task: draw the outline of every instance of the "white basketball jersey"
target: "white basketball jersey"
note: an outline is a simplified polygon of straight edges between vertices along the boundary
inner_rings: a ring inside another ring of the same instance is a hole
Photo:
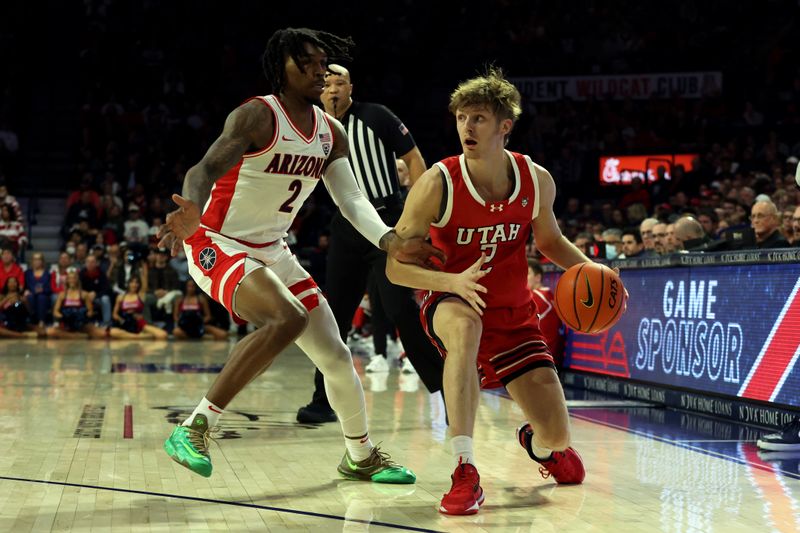
[[[245,154],[239,162],[214,184],[210,197],[203,210],[201,226],[229,237],[257,245],[275,241],[285,236],[300,208],[322,177],[322,170],[333,146],[334,134],[329,120],[334,120],[317,107],[313,106],[313,129],[310,137],[306,137],[292,122],[288,114],[276,96],[255,97],[273,110],[274,119],[274,133],[271,142],[260,151]]]

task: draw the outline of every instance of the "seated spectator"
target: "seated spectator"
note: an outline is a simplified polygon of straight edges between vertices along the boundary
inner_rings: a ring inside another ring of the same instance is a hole
[[[99,195],[92,187],[94,178],[91,172],[85,172],[81,179],[78,189],[71,192],[67,198],[66,205],[68,213],[73,205],[78,203],[91,204],[94,208],[95,215],[100,210],[100,199]],[[88,199],[88,203],[83,201]]]
[[[617,258],[621,252],[622,246],[622,230],[615,228],[610,228],[603,231],[601,235],[602,243],[606,249],[604,251],[606,259],[612,260]]]
[[[190,279],[184,284],[185,295],[178,298],[175,303],[173,319],[176,325],[173,331],[175,339],[204,339],[225,340],[229,336],[226,331],[211,324],[213,319],[211,313],[207,297],[200,291],[194,281]]]
[[[32,310],[33,320],[40,328],[44,328],[45,324],[49,317],[52,304],[52,296],[51,275],[45,264],[43,253],[37,252],[32,255],[30,268],[25,273],[25,289],[24,294],[27,300],[28,307]]]
[[[700,211],[697,217],[698,222],[701,224],[707,236],[714,238],[717,234],[719,218],[714,210],[709,208],[705,208]]]
[[[789,241],[791,246],[796,247],[800,246],[800,205],[795,210],[791,219],[792,223],[792,239]]]
[[[122,214],[122,208],[115,204],[109,210],[102,223],[101,228],[104,238],[104,242],[111,244],[117,244],[124,238],[125,226],[124,227],[125,221]]]
[[[96,257],[90,254],[86,258],[84,262],[84,266],[81,270],[79,276],[82,290],[86,292],[88,296],[92,301],[93,307],[101,309],[102,317],[102,326],[108,326],[111,322],[111,288],[105,272],[101,269]]]
[[[59,258],[57,263],[51,266],[50,272],[51,288],[53,303],[55,303],[55,299],[65,288],[67,273],[69,268],[73,266],[74,261],[72,256],[65,251],[60,253]]]
[[[74,261],[74,265],[78,268],[82,268],[89,253],[89,248],[87,242],[80,242],[75,246]]]
[[[707,249],[712,240],[706,233],[701,223],[696,218],[689,216],[678,219],[675,223],[675,231],[674,233],[678,251],[697,251]]]
[[[668,236],[667,231],[667,224],[659,222],[652,227],[652,230],[654,250],[657,255],[664,255],[669,253],[667,241]]]
[[[620,258],[638,258],[653,255],[645,250],[641,235],[638,229],[635,227],[624,229],[621,242],[623,255]]]
[[[10,335],[14,337],[35,337],[39,335],[36,329],[30,322],[30,312],[24,300],[21,285],[15,277],[8,277],[4,285],[2,297],[0,297],[0,326],[5,330],[18,333],[23,335]]]
[[[582,232],[577,234],[574,241],[574,245],[582,252],[589,257],[597,257],[598,253],[597,252],[598,250],[591,233],[587,232]]]
[[[4,287],[8,278],[12,277],[17,279],[18,284],[22,287],[24,287],[24,274],[22,268],[17,263],[12,249],[4,246],[0,252],[0,287]]]
[[[120,295],[126,293],[126,288],[131,277],[137,277],[141,280],[147,280],[148,276],[148,268],[146,263],[139,252],[133,250],[129,250],[126,244],[119,247],[119,254],[121,257],[121,261],[112,262],[109,268],[109,279],[112,285],[112,289],[116,295]]]
[[[176,256],[171,258],[169,261],[170,266],[174,269],[178,277],[179,284],[183,284],[190,279],[188,264],[188,260],[185,254],[183,247],[180,247]]]
[[[47,330],[47,337],[75,339],[80,338],[97,338],[101,339],[106,337],[106,329],[98,327],[93,323],[95,313],[92,299],[88,292],[81,289],[81,284],[77,270],[71,266],[66,274],[65,289],[59,293],[54,306],[53,313],[56,324]]]
[[[96,243],[91,248],[91,253],[96,259],[100,268],[107,276],[107,272],[110,265],[110,261],[106,255],[106,248],[104,244]]]
[[[129,215],[124,224],[124,238],[128,245],[129,249],[138,249],[143,253],[147,246],[149,239],[149,226],[141,217],[140,207],[132,202],[129,208]]]
[[[153,265],[148,269],[146,306],[150,308],[151,317],[156,321],[168,321],[172,319],[173,301],[181,294],[177,273],[169,263],[169,249],[161,248],[156,251]]]
[[[0,206],[7,205],[11,208],[13,215],[14,220],[23,221],[23,215],[20,204],[18,202],[15,197],[8,194],[8,190],[6,184],[0,184]]]
[[[97,194],[93,191],[87,190],[83,190],[80,195],[78,201],[70,205],[65,218],[64,227],[67,231],[71,231],[73,227],[77,226],[81,220],[85,220],[90,228],[96,228],[98,225],[98,209],[97,204],[93,199],[92,193]]]
[[[116,339],[130,339],[153,338],[164,341],[168,336],[167,332],[147,322],[144,317],[144,291],[141,282],[137,276],[132,276],[128,281],[125,292],[117,298],[112,314],[113,320],[113,325],[109,330],[109,337]]]
[[[7,203],[0,206],[0,242],[7,246],[11,247],[15,255],[21,255],[27,246],[28,240],[24,225],[22,222],[16,219],[13,209]]]
[[[649,252],[654,255],[655,253],[655,248],[652,228],[660,221],[654,218],[647,218],[640,223],[639,230],[645,251]]]
[[[763,201],[759,201],[754,203],[751,212],[751,226],[755,232],[756,244],[756,248],[762,249],[771,248],[782,248],[790,246],[781,233],[779,228],[780,224],[777,207],[771,202]]]
[[[665,245],[666,253],[671,253],[679,250],[678,244],[675,238],[675,227],[674,222],[666,225],[666,236]]]

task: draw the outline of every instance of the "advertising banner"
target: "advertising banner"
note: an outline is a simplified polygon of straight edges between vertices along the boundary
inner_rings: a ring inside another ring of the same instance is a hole
[[[626,314],[610,331],[598,336],[568,333],[565,366],[571,369],[728,396],[800,407],[800,325],[800,264],[764,264],[750,265],[657,269],[624,269],[621,275],[630,297]],[[549,281],[554,282],[555,274],[548,274]]]
[[[592,99],[611,99],[615,100],[661,98],[697,98],[718,93],[722,88],[722,73],[718,71],[699,72],[655,73],[643,74],[572,76],[566,77],[523,77],[510,79],[522,94],[523,101],[536,102],[548,102],[566,99],[580,101]]]
[[[645,185],[659,180],[659,167],[664,167],[663,179],[672,180],[672,168],[676,165],[682,165],[687,172],[694,169],[694,162],[699,154],[654,154],[650,155],[622,156],[605,156],[599,158],[599,178],[601,185],[629,185],[634,178],[640,178]]]

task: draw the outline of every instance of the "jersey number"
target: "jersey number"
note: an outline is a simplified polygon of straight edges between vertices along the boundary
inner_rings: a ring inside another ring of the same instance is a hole
[[[497,251],[497,244],[485,244],[481,246],[481,251],[486,254],[486,258],[482,270],[490,273],[494,266],[489,266],[487,265],[494,257]]]
[[[283,203],[279,209],[279,211],[287,213],[292,213],[293,209],[292,203],[296,200],[302,189],[302,181],[295,179],[290,184],[288,190],[292,193],[290,197]]]

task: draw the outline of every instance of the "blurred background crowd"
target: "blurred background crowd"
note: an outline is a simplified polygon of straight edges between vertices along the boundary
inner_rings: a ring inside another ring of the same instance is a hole
[[[798,52],[796,3],[773,0],[739,3],[676,1],[655,15],[646,5],[585,0],[560,4],[539,1],[501,0],[489,3],[467,0],[452,10],[436,3],[407,0],[345,14],[340,6],[283,5],[261,2],[126,2],[118,0],[84,0],[83,4],[53,6],[34,31],[20,21],[30,18],[32,6],[9,5],[0,19],[0,62],[8,75],[0,78],[0,311],[4,322],[0,335],[35,335],[64,320],[60,309],[80,297],[91,320],[77,323],[81,332],[87,323],[124,326],[126,302],[142,301],[135,315],[137,334],[162,335],[143,323],[171,332],[179,323],[185,297],[205,301],[202,322],[208,331],[227,330],[230,324],[223,309],[195,294],[183,255],[173,258],[157,248],[155,236],[186,173],[216,137],[227,113],[247,97],[270,92],[259,62],[267,38],[278,26],[310,26],[353,37],[359,47],[351,66],[356,99],[384,103],[406,122],[428,164],[459,151],[454,122],[447,112],[448,91],[490,62],[504,68],[511,77],[612,75],[706,71],[722,72],[722,85],[690,99],[674,94],[642,99],[604,97],[524,101],[525,112],[513,134],[508,148],[527,153],[552,172],[558,186],[557,213],[564,234],[590,255],[601,258],[652,257],[682,252],[800,246],[800,192],[794,178],[800,155],[800,59]],[[287,240],[318,282],[324,282],[327,227],[334,207],[322,186],[308,199]],[[599,159],[602,155],[695,154],[691,164],[657,166],[654,180],[634,179],[627,185],[601,185]],[[25,61],[15,52],[25,47],[39,62]],[[78,276],[76,286],[68,290],[70,272]],[[12,318],[24,310],[26,320]]]

